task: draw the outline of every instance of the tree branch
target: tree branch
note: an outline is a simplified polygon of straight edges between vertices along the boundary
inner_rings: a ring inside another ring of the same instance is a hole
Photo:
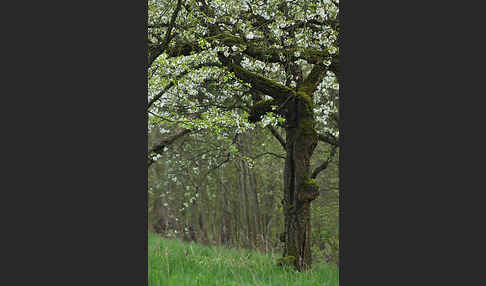
[[[286,157],[282,155],[277,154],[270,152],[266,152],[259,154],[254,157],[249,157],[254,160],[262,156],[267,155],[271,155],[277,157],[277,158],[286,159]]]
[[[228,152],[226,156],[225,160],[224,160],[214,167],[210,168],[206,173],[206,177],[211,171],[213,171],[219,168],[224,164],[230,161],[230,153]]]
[[[336,152],[337,147],[335,146],[333,146],[331,150],[330,154],[326,161],[325,161],[319,166],[314,170],[311,176],[312,179],[315,179],[320,172],[327,168],[329,164],[334,156]]]
[[[158,144],[151,148],[148,153],[149,156],[148,161],[148,166],[149,166],[156,161],[152,158],[155,157],[152,155],[153,153],[162,155],[164,151],[164,148],[170,145],[176,140],[181,137],[193,131],[189,129],[184,129],[184,130],[167,139],[163,140]]]
[[[286,143],[284,139],[282,137],[277,131],[274,127],[269,125],[268,128],[271,132],[273,136],[277,139],[283,148],[285,151],[286,149]]]
[[[235,75],[241,80],[245,82],[249,83],[256,89],[263,93],[268,95],[273,98],[283,102],[286,98],[290,96],[295,95],[295,91],[279,83],[269,79],[256,73],[249,71],[245,69],[238,64],[234,62],[229,58],[225,57],[220,51],[218,54],[221,62],[228,68],[230,72],[234,72]]]
[[[247,46],[243,53],[255,59],[266,62],[282,62],[280,55],[291,55],[291,59],[287,59],[291,61],[295,59],[305,59],[308,63],[317,64],[322,64],[323,61],[331,55],[327,50],[320,50],[312,48],[301,49],[295,48],[281,49],[283,48],[267,47],[257,46],[246,42]],[[225,38],[230,40],[223,41],[225,45],[230,46],[241,43],[244,43],[243,39],[233,36],[230,38]],[[297,52],[298,56],[294,56]]]
[[[334,57],[332,60],[331,64],[329,68],[335,75],[339,83],[340,69],[339,59],[338,57]]]
[[[334,146],[339,147],[339,143],[338,139],[328,132],[324,133],[326,134],[318,134],[318,140],[325,142]]]
[[[174,11],[172,14],[170,22],[169,22],[167,30],[165,34],[163,42],[161,44],[152,46],[152,47],[149,46],[149,65],[150,67],[157,57],[165,51],[169,43],[172,39],[173,38],[172,31],[174,28],[177,17],[181,9],[183,0],[178,0]]]
[[[169,89],[175,86],[175,80],[173,80],[161,91],[156,95],[150,101],[147,106],[147,110],[149,110],[152,105],[159,99],[160,99],[162,95],[166,93]],[[199,69],[205,66],[213,66],[220,67],[221,65],[217,63],[202,63],[197,65],[192,68],[193,70],[187,70],[183,72],[178,75],[178,79],[182,78],[183,77],[194,70],[198,70]]]
[[[299,92],[303,92],[312,97],[312,96],[315,91],[317,87],[324,77],[326,73],[326,68],[319,64],[315,64],[310,73],[304,81],[304,82],[297,87],[297,91]]]

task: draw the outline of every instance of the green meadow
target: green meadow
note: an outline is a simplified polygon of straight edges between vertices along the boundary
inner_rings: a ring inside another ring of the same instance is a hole
[[[292,285],[299,286],[310,285],[335,286],[339,285],[339,271],[337,265],[315,264],[312,270],[304,272],[297,272],[290,268],[277,266],[275,261],[281,254],[265,254],[252,250],[230,249],[222,247],[210,247],[193,243],[186,243],[176,240],[167,240],[155,235],[149,235],[148,246],[148,285],[153,286],[180,286],[184,285],[191,286],[196,285],[207,286],[254,285],[263,286]]]

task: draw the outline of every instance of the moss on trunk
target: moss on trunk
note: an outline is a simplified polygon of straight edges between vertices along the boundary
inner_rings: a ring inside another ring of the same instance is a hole
[[[318,137],[315,127],[312,96],[300,89],[296,98],[292,103],[294,107],[289,109],[289,115],[287,118],[289,126],[286,130],[287,134],[288,154],[286,161],[286,182],[284,198],[285,230],[284,253],[284,257],[294,257],[293,264],[297,270],[302,271],[311,268],[312,260],[310,248],[311,244],[310,235],[311,231],[310,218],[310,202],[317,198],[319,189],[316,180],[311,179],[310,175],[310,159],[317,144]]]

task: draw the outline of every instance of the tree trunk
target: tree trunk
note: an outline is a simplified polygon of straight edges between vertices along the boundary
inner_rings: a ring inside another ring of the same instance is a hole
[[[202,201],[199,203],[198,214],[198,223],[199,231],[201,239],[201,243],[207,245],[209,244],[209,238],[207,230],[204,222],[205,220],[204,215],[206,208],[207,210],[206,204]],[[204,185],[201,187],[196,187],[200,196],[201,201],[207,197],[206,196],[205,187]],[[205,201],[208,202],[208,200]]]
[[[167,219],[164,210],[162,200],[159,193],[157,192],[154,199],[154,205],[153,209],[152,214],[155,218],[155,221],[153,227],[156,233],[157,233],[163,236],[165,233],[167,229]]]
[[[226,186],[224,182],[224,169],[222,166],[221,171],[221,182],[222,204],[221,225],[221,243],[225,245],[229,245],[230,244],[231,234],[231,217],[228,208],[228,204],[226,192]]]
[[[270,231],[271,223],[272,220],[274,215],[273,210],[274,212],[274,201],[275,199],[273,193],[273,187],[270,187],[270,194],[267,194],[263,196],[263,209],[266,210],[262,215],[262,230],[263,238],[266,244],[269,240],[271,241],[272,236]]]
[[[250,207],[247,188],[247,169],[243,160],[240,160],[240,182],[241,192],[243,193],[244,197],[244,211],[246,223],[247,228],[246,247],[249,247],[253,246],[255,242],[253,237],[253,233],[254,233],[250,219]]]
[[[297,97],[292,100],[289,105],[287,117],[286,138],[286,151],[287,153],[284,172],[284,197],[283,202],[285,221],[285,231],[282,237],[284,244],[284,257],[280,263],[292,264],[300,271],[311,268],[312,262],[310,233],[311,235],[310,214],[310,204],[318,195],[318,187],[315,180],[311,179],[310,159],[317,144],[317,134],[314,128],[314,119],[312,105],[312,98],[303,92],[299,92]]]
[[[241,247],[242,243],[241,244],[242,238],[240,237],[244,236],[241,234],[243,233],[241,219],[241,211],[240,196],[239,196],[238,197],[238,201],[233,200],[232,202],[233,206],[234,214],[234,226],[233,230],[234,236],[234,241],[238,248]],[[239,194],[239,192],[238,191],[238,196]]]
[[[168,226],[168,211],[163,205],[164,200],[161,195],[167,192],[167,187],[165,183],[161,183],[158,179],[156,184],[154,196],[154,204],[152,212],[152,216],[156,218],[153,227],[156,233],[160,234],[160,235],[164,236],[167,230]],[[153,168],[153,171],[162,173],[165,179],[168,170],[167,166],[161,165],[155,167],[157,168]],[[163,178],[161,182],[166,182]]]
[[[253,170],[248,170],[249,178],[249,184],[253,192],[255,207],[254,214],[253,212],[254,228],[254,234],[255,244],[258,248],[259,243],[258,243],[260,239],[262,234],[261,227],[261,219],[259,203],[258,196],[257,185],[256,176]]]

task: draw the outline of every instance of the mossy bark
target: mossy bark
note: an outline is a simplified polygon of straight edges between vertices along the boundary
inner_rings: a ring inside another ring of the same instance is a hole
[[[289,111],[287,116],[286,141],[287,154],[284,173],[284,201],[285,231],[283,236],[284,244],[284,257],[295,257],[292,264],[300,271],[311,268],[312,262],[310,233],[311,235],[310,214],[310,204],[318,195],[318,187],[315,180],[310,179],[311,172],[310,167],[310,159],[317,144],[318,137],[314,127],[315,123],[314,119],[312,98],[306,93],[300,90],[295,98],[289,103]]]

